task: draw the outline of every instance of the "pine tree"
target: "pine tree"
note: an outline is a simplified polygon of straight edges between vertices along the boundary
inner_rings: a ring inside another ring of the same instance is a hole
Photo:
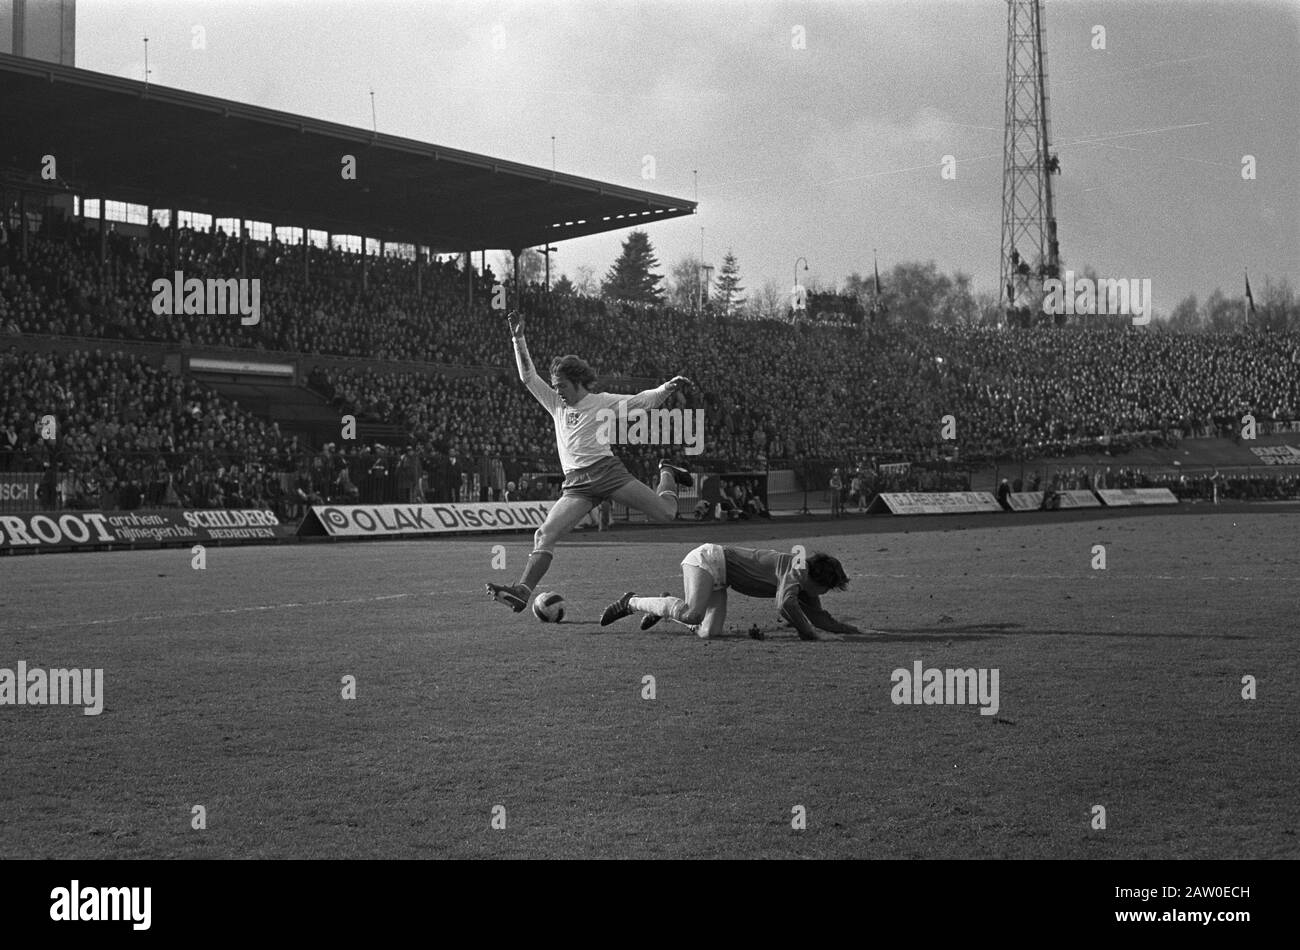
[[[633,230],[625,241],[620,255],[606,276],[601,290],[608,298],[644,303],[659,303],[663,291],[657,286],[663,276],[652,272],[659,265],[645,231]]]
[[[739,284],[739,271],[737,259],[730,249],[724,258],[717,281],[717,291],[716,295],[721,312],[725,315],[730,315],[733,308],[739,309],[744,303],[743,289]]]

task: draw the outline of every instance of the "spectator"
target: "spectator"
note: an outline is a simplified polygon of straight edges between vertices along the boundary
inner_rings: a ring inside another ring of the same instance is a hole
[[[1012,492],[1008,479],[1002,478],[997,489],[996,498],[998,502],[1004,510],[1011,510],[1011,504],[1009,499]]]

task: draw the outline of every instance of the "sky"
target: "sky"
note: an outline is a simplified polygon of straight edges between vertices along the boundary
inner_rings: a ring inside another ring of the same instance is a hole
[[[801,279],[833,284],[855,271],[867,275],[876,248],[883,275],[897,261],[934,261],[941,271],[970,274],[977,292],[996,289],[1000,247],[1007,10],[1004,0],[842,0],[838,2],[558,0],[443,2],[436,0],[221,0],[217,2],[78,0],[76,66],[135,79],[143,78],[146,35],[151,82],[369,129],[373,88],[378,131],[548,168],[569,173],[700,202],[699,214],[647,226],[663,274],[688,253],[716,265],[728,250],[737,255],[743,287],[756,290],[768,278],[788,289],[801,255],[810,266]],[[1187,294],[1242,293],[1245,267],[1257,292],[1266,277],[1300,283],[1300,0],[1051,1],[1044,3],[1051,130],[1062,173],[1054,179],[1061,254],[1067,268],[1093,267],[1101,277],[1149,278],[1155,309],[1166,314]],[[570,274],[582,263],[606,273],[628,232],[618,231],[559,244],[552,267]],[[1253,156],[1255,177],[1243,180],[1243,157]],[[956,178],[941,175],[948,155],[955,159]]]

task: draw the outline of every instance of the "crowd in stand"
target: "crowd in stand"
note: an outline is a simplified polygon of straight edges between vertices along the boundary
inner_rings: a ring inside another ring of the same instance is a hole
[[[474,301],[466,302],[466,274],[453,262],[414,263],[309,248],[251,241],[179,229],[174,252],[170,232],[152,227],[148,239],[109,234],[102,264],[98,234],[71,222],[30,237],[25,260],[11,238],[0,242],[0,333],[88,337],[87,349],[64,356],[5,355],[0,390],[0,470],[52,468],[69,504],[115,492],[119,506],[157,502],[283,504],[362,494],[365,480],[421,470],[400,478],[439,499],[458,497],[471,481],[493,498],[522,493],[525,474],[558,470],[551,423],[518,381],[503,317],[489,306],[493,275],[472,274]],[[610,391],[635,391],[681,373],[697,383],[671,405],[705,410],[705,455],[750,470],[776,460],[826,476],[838,464],[844,503],[886,487],[960,486],[963,475],[942,468],[1000,458],[1028,459],[1174,443],[1189,436],[1236,434],[1248,412],[1263,431],[1300,420],[1300,338],[1293,334],[1190,334],[1041,328],[1014,333],[975,327],[855,330],[697,317],[665,307],[633,307],[580,296],[549,297],[533,286],[523,293],[530,348],[543,375],[553,356],[575,351],[591,362]],[[164,342],[497,368],[494,373],[465,377],[367,367],[316,371],[309,382],[342,411],[402,429],[404,445],[316,453],[193,381],[178,379],[138,358],[103,352],[96,339]],[[188,278],[247,276],[262,279],[262,321],[246,327],[235,317],[154,314],[152,282],[179,269]],[[656,445],[618,449],[635,473],[648,478],[663,450]],[[869,458],[881,464],[906,460],[931,466],[895,476],[867,463],[854,493],[852,471]],[[36,422],[52,412],[63,426],[56,443],[41,438]]]
[[[842,468],[825,461],[819,466],[806,466],[805,481],[813,485],[826,484],[826,494],[833,516],[854,510],[865,511],[871,500],[878,493],[939,491],[944,492],[961,492],[971,490],[970,471],[950,465],[914,466],[908,463],[894,463],[878,464],[871,459],[861,460]],[[828,470],[830,474],[824,476],[819,473]]]
[[[414,373],[386,374],[368,370],[331,371],[317,367],[309,381],[343,413],[353,413],[359,418],[401,425],[417,444],[437,446],[443,451],[477,459],[496,458],[504,460],[503,474],[492,476],[492,488],[498,489],[525,467],[538,471],[559,471],[552,423],[514,373],[467,377],[452,377]],[[657,459],[665,453],[661,447],[621,445],[618,453],[633,474],[643,477],[655,471]]]
[[[626,326],[619,337],[657,341],[656,352],[671,352],[683,321],[716,355],[712,360],[679,348],[680,357],[660,356],[658,365],[643,361],[640,371],[657,380],[682,372],[699,384],[690,400],[705,410],[707,454],[752,467],[771,459],[859,457],[937,461],[947,458],[973,462],[1009,456],[1030,458],[1178,443],[1183,437],[1236,434],[1248,412],[1264,433],[1282,421],[1300,420],[1300,340],[1292,336],[1184,336],[1048,329],[1016,334],[973,328],[915,331],[889,330],[869,338],[844,339],[841,332],[810,330],[794,340],[790,328],[766,323],[711,323],[701,327],[671,312],[659,322]],[[386,421],[428,426],[453,404],[472,415],[456,415],[475,451],[496,432],[527,454],[551,451],[549,433],[537,425],[536,408],[511,373],[494,379],[475,392],[472,385],[368,370],[340,390],[344,399]],[[599,337],[570,337],[549,351],[530,343],[535,353],[577,351],[602,368]],[[946,416],[951,416],[953,439],[944,438]]]
[[[13,349],[0,356],[0,471],[42,472],[41,501],[71,507],[128,509],[168,504],[197,507],[271,507],[280,486],[275,473],[287,467],[300,449],[296,438],[282,438],[277,425],[260,419],[194,381],[177,377],[131,355],[76,351],[66,354],[19,353]]]
[[[303,280],[303,247],[251,241],[246,249],[220,231],[214,234],[179,229],[174,268],[169,237],[154,227],[151,241],[110,234],[104,263],[98,262],[99,236],[73,225],[61,237],[40,236],[30,239],[26,263],[18,260],[9,241],[11,268],[0,294],[0,327],[12,332],[89,336],[120,340],[136,340],[442,363],[483,363],[481,348],[463,334],[450,332],[451,311],[463,308],[464,281],[451,291],[454,266],[427,264],[429,293],[418,295],[409,280],[410,264],[393,257],[368,259],[365,287],[360,279],[360,258],[335,249],[310,248],[310,281]],[[261,320],[256,326],[200,314],[156,314],[153,307],[155,279],[173,279],[178,270],[187,279],[245,277],[261,281]],[[490,273],[476,282],[481,297],[490,287]]]
[[[1300,474],[1282,472],[1256,473],[1238,472],[1234,473],[1200,472],[1191,474],[1176,472],[1149,472],[1139,468],[1123,468],[1112,472],[1108,470],[1098,474],[1091,485],[1087,477],[1052,483],[1058,490],[1069,488],[1167,488],[1181,500],[1291,500],[1300,498]]]
[[[1163,474],[1149,477],[1153,486],[1167,486],[1179,498],[1185,500],[1195,498],[1203,500],[1222,499],[1251,500],[1289,500],[1300,499],[1300,475],[1234,473],[1215,477],[1176,475]]]
[[[720,479],[717,500],[701,499],[696,505],[693,513],[695,520],[748,520],[752,518],[770,518],[771,514],[764,498],[766,492],[760,484],[758,478],[733,477]]]
[[[1141,488],[1168,488],[1180,500],[1216,501],[1221,500],[1300,500],[1300,474],[1281,468],[1274,471],[1221,473],[1216,470],[1190,473],[1169,470],[1149,471],[1140,467],[1101,467],[1067,466],[1047,471],[1032,470],[1021,476],[1003,478],[998,488],[999,501],[1005,492],[1060,492],[1074,490]]]

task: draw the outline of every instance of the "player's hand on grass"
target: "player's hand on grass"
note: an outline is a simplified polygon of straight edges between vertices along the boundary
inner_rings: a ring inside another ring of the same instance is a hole
[[[870,628],[864,630],[855,626],[850,625],[846,625],[842,632],[848,634],[862,636],[874,636],[887,637],[891,635],[884,631]]]
[[[513,337],[521,337],[524,333],[524,318],[521,312],[512,310],[507,315],[507,319],[510,330]]]

